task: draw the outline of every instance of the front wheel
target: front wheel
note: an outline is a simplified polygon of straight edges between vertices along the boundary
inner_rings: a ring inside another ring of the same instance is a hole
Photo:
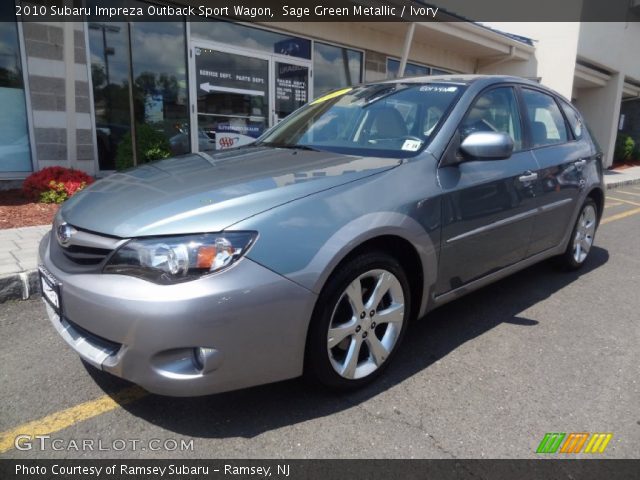
[[[598,223],[598,212],[597,205],[590,197],[585,201],[576,221],[567,249],[563,255],[559,257],[560,263],[565,269],[574,270],[580,268],[585,262],[592,248]]]
[[[307,371],[323,384],[333,388],[350,389],[360,387],[374,380],[390,362],[401,341],[410,317],[411,294],[407,278],[401,266],[393,257],[379,251],[359,256],[341,266],[330,278],[318,299],[310,327],[307,344]]]

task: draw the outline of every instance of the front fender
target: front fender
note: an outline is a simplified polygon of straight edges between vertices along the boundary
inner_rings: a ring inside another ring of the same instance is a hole
[[[390,173],[385,173],[367,182],[340,187],[324,194],[311,196],[246,220],[235,225],[233,229],[258,231],[260,237],[247,255],[252,260],[280,274],[315,293],[320,293],[328,278],[342,260],[357,247],[368,241],[381,236],[395,236],[409,242],[415,249],[420,259],[424,282],[423,301],[419,313],[423,314],[437,275],[437,262],[440,228],[440,200],[438,196],[421,200],[410,195],[411,189],[402,189],[394,196],[379,195]],[[377,211],[371,211],[374,205]]]

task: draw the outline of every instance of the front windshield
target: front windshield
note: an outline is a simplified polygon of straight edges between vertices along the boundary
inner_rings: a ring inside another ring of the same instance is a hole
[[[462,92],[464,86],[444,83],[388,83],[342,89],[332,92],[313,101],[270,130],[259,140],[257,144],[286,148],[294,148],[335,151],[340,153],[377,156],[405,157],[414,155],[429,143],[445,116]]]

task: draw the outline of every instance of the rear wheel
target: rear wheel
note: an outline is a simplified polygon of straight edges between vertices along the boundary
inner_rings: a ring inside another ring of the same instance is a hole
[[[597,205],[590,197],[585,201],[576,221],[567,249],[563,255],[559,257],[560,265],[567,269],[574,270],[580,268],[586,261],[592,248],[598,223],[598,212]]]
[[[410,317],[410,290],[407,278],[401,266],[392,256],[376,251],[357,257],[340,267],[329,280],[319,298],[310,327],[307,345],[307,370],[318,380],[329,387],[346,389],[357,388],[370,382],[382,373],[393,357],[401,341]]]

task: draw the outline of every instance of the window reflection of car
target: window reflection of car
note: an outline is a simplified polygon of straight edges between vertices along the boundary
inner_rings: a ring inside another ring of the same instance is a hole
[[[25,157],[30,155],[29,141],[27,135],[24,135],[8,143],[0,144],[0,158],[6,163],[23,161]]]
[[[184,153],[190,151],[190,137],[187,132],[180,131],[179,133],[171,137],[169,140],[172,152],[176,154]],[[198,139],[198,151],[209,151],[215,149],[215,140],[210,137],[200,128],[197,133]]]
[[[130,132],[130,128],[128,125],[116,124],[100,123],[96,125],[97,146],[101,170],[111,170],[115,169],[115,158],[117,153],[117,149],[121,141],[126,134]]]

